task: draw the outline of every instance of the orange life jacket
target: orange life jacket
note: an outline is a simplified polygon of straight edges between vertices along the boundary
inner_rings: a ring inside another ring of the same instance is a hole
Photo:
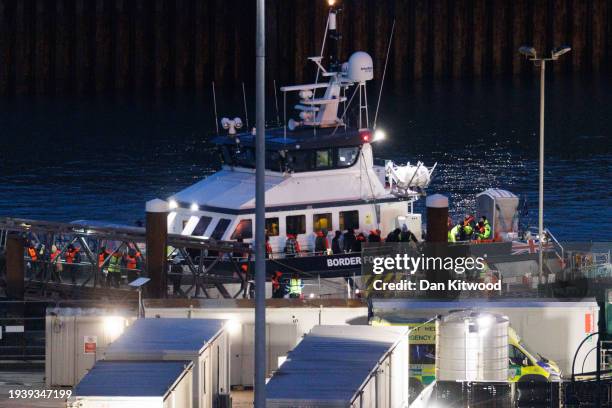
[[[57,250],[50,255],[51,262],[52,261],[54,261],[61,252],[59,249]]]
[[[80,250],[76,249],[71,249],[73,250],[68,250],[66,253],[65,259],[66,263],[72,264],[73,263],[77,253]]]
[[[128,269],[136,269],[137,267],[137,257],[135,256],[126,255],[126,265]]]
[[[98,266],[101,267],[102,267],[104,262],[110,253],[107,251],[103,251],[105,252],[101,252],[98,256]]]
[[[37,261],[37,253],[35,248],[31,247],[29,247],[28,250],[28,254],[32,261]]]

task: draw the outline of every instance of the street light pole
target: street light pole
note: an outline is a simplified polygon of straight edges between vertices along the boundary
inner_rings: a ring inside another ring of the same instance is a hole
[[[255,332],[254,408],[265,408],[266,403],[265,388],[266,367],[265,304],[265,288],[266,276],[265,253],[265,7],[265,0],[257,0],[256,13],[256,74],[255,78],[256,84],[256,180],[255,203],[256,207],[255,222]]]
[[[528,46],[523,46],[519,48],[519,52],[525,56],[530,60],[533,61],[536,66],[540,65],[540,118],[539,141],[539,197],[538,230],[538,244],[539,260],[538,264],[539,278],[540,280],[543,274],[543,251],[544,229],[543,215],[544,213],[544,131],[545,109],[545,69],[547,61],[556,61],[562,55],[570,51],[572,49],[566,46],[558,47],[553,50],[549,58],[538,58],[535,48]]]
[[[544,234],[543,216],[544,210],[544,127],[545,105],[545,72],[546,60],[542,60],[540,68],[540,125],[539,148],[539,191],[538,234],[539,238],[538,243],[539,259],[538,263],[539,267],[539,279],[541,279],[543,272],[543,248],[542,246]]]

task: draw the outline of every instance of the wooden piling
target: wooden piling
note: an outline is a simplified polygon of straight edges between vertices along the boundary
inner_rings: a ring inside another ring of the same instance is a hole
[[[25,268],[24,255],[25,243],[23,237],[17,234],[9,234],[7,238],[6,247],[6,289],[7,297],[11,299],[23,300],[25,291]]]
[[[146,287],[146,296],[153,298],[163,298],[167,297],[167,265],[166,258],[167,254],[168,216],[169,208],[167,202],[159,199],[155,199],[146,203],[146,268],[148,276],[151,280]]]
[[[448,199],[446,196],[439,194],[433,194],[435,195],[428,196],[426,200],[427,216],[427,242],[432,243],[444,243],[448,242]]]

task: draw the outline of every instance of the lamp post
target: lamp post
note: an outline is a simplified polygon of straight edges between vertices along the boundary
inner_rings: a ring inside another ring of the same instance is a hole
[[[540,135],[539,140],[539,202],[538,225],[538,231],[539,271],[539,277],[542,277],[543,263],[543,251],[542,244],[544,237],[543,219],[544,193],[544,134],[545,78],[545,69],[547,61],[556,61],[562,55],[572,50],[569,46],[563,46],[555,48],[551,53],[549,57],[538,57],[535,47],[529,46],[520,46],[519,52],[533,62],[536,67],[540,66],[540,127],[539,131]]]

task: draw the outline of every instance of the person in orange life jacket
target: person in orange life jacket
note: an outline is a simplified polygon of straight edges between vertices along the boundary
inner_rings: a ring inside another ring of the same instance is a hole
[[[139,269],[139,264],[141,260],[141,256],[140,252],[132,248],[128,250],[128,254],[125,256],[126,268],[132,270]]]
[[[285,246],[285,256],[288,257],[295,257],[300,251],[300,246],[295,235],[291,234],[287,234],[287,238]]]
[[[319,255],[325,254],[329,246],[327,238],[327,230],[323,229],[316,232],[315,245],[315,252],[318,256]]]
[[[271,279],[272,283],[272,298],[284,298],[286,291],[286,283],[282,281],[282,272],[278,271],[276,271]]]
[[[369,235],[368,236],[368,242],[381,242],[381,239],[380,235],[379,230],[371,230]]]
[[[364,234],[363,233],[359,233],[356,237],[356,238],[353,244],[352,251],[352,252],[356,252],[360,253],[362,249],[362,245],[365,241],[366,243],[366,238]]]
[[[341,231],[336,230],[335,233],[334,238],[332,238],[331,249],[332,247],[332,252],[333,254],[337,254],[342,253],[342,249],[341,240],[342,235]]]
[[[71,280],[72,284],[76,284],[76,275],[77,269],[76,271],[77,266],[74,264],[79,262],[79,259],[78,259],[80,248],[77,248],[70,244],[67,249],[65,253],[64,260],[65,260],[66,268],[69,273]]]
[[[100,250],[98,254],[98,267],[101,268],[103,267],[105,260],[109,257],[111,253],[103,245]]]
[[[35,245],[31,242],[30,242],[27,249],[27,253],[30,259],[30,263],[29,261],[28,264],[30,271],[30,276],[33,277],[38,274],[39,269],[38,258],[38,252]]]

